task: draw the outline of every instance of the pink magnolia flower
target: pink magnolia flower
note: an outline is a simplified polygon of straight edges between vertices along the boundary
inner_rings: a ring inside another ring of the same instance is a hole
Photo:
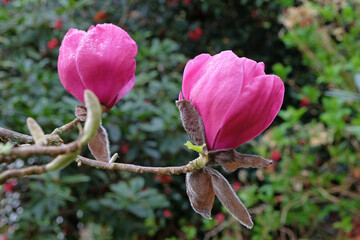
[[[87,32],[75,29],[70,29],[65,36],[61,44],[58,62],[58,69],[60,80],[66,90],[80,101],[84,103],[83,94],[84,90],[88,89],[94,92],[99,99],[100,103],[106,106],[108,110],[117,102],[133,87],[135,80],[135,74],[136,62],[134,58],[137,53],[137,46],[135,42],[123,29],[111,24],[100,24],[95,27],[91,26]]]
[[[265,74],[264,69],[264,65],[262,62],[258,63],[250,59],[237,57],[232,51],[224,51],[216,55],[202,54],[191,60],[187,64],[184,71],[182,90],[184,98],[192,103],[202,118],[205,128],[207,148],[210,150],[214,150],[230,148],[234,149],[257,136],[269,126],[279,111],[283,102],[284,92],[284,84],[278,76]]]
[[[206,144],[197,160],[202,161],[205,165],[201,168],[186,174],[186,189],[192,208],[203,217],[210,218],[215,195],[235,219],[248,228],[252,228],[253,224],[251,217],[246,208],[241,201],[227,180],[216,170],[211,167],[218,164],[227,171],[232,172],[241,167],[252,167],[256,168],[269,166],[273,162],[259,156],[239,153],[233,149],[256,136],[266,129],[276,116],[281,107],[284,95],[284,85],[279,77],[272,75],[266,75],[264,71],[264,64],[245,58],[238,58],[232,51],[226,51],[214,56],[203,54],[188,62],[185,68],[183,80],[182,91],[176,104],[178,106],[184,127],[192,141],[199,146]],[[219,219],[219,225],[224,220]]]

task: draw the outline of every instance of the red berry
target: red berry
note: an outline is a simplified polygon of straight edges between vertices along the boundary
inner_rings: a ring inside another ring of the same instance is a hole
[[[304,107],[309,108],[310,106],[310,102],[309,98],[305,97],[301,99],[300,102],[299,106],[302,107]]]
[[[100,10],[94,15],[93,20],[97,23],[99,23],[107,19],[107,13],[105,11],[101,10]]]
[[[239,181],[235,181],[232,185],[232,187],[235,192],[239,190],[241,187],[241,183]]]
[[[188,32],[188,36],[190,40],[196,41],[197,40],[202,36],[203,32],[201,28],[199,27],[198,27],[193,30]]]
[[[277,150],[276,150],[274,151],[273,151],[271,155],[271,159],[276,162],[280,160],[281,156],[281,152]]]
[[[275,200],[277,203],[282,202],[282,195],[277,195],[276,197],[275,195]]]
[[[129,146],[126,144],[122,144],[124,145],[121,145],[120,149],[121,153],[126,154],[129,152]]]
[[[54,38],[50,40],[47,44],[48,49],[52,50],[53,49],[57,46],[58,46],[58,40],[55,38]]]
[[[160,184],[168,184],[172,182],[172,176],[170,175],[156,175],[155,178],[155,180],[159,181],[160,182],[162,183]]]
[[[54,28],[57,29],[61,29],[62,27],[62,20],[59,16],[56,20],[56,22],[54,24]]]
[[[4,192],[8,193],[9,192],[13,192],[14,188],[16,187],[17,183],[16,181],[9,181],[5,183],[4,186]]]
[[[166,218],[170,218],[172,216],[172,212],[168,209],[165,209],[163,212],[163,216]]]
[[[215,215],[215,219],[218,223],[220,226],[222,224],[225,218],[224,217],[223,213],[219,213]]]

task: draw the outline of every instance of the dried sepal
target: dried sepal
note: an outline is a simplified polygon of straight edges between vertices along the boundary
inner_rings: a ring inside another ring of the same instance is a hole
[[[87,112],[85,106],[79,105],[78,104],[75,108],[75,115],[79,120],[83,122],[85,121],[87,116]]]
[[[105,128],[100,124],[100,126],[97,131],[97,132],[93,138],[88,142],[88,146],[92,154],[95,158],[95,159],[99,161],[108,162],[110,161],[110,157],[109,142],[107,133]]]
[[[183,125],[190,138],[196,145],[200,146],[206,143],[206,139],[204,127],[202,119],[198,112],[195,108],[190,101],[183,99],[181,100],[176,101],[176,105],[179,109]]]
[[[191,205],[195,212],[199,213],[203,218],[211,219],[211,212],[214,201],[215,195],[212,185],[210,175],[206,173],[202,169],[197,171],[188,173],[186,175],[186,191],[190,201]]]
[[[243,154],[238,152],[233,149],[223,149],[225,150],[208,151],[209,166],[218,164],[228,172],[232,172],[239,168],[239,167],[246,168],[250,167],[254,168],[258,168],[265,167],[271,165],[273,161],[264,158],[260,156],[255,155]]]
[[[220,201],[225,207],[232,215],[234,217],[243,225],[250,229],[253,225],[250,215],[245,207],[236,194],[233,190],[228,181],[217,171],[208,167],[204,167],[204,171],[210,174],[213,188],[215,194]]]

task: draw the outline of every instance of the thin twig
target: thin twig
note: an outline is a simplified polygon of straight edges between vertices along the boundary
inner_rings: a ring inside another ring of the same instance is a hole
[[[52,161],[46,165],[36,166],[32,166],[20,169],[13,169],[5,171],[0,174],[0,184],[13,177],[20,178],[28,175],[41,174],[48,171],[55,171],[60,170],[69,165],[73,161],[75,160],[80,151],[81,147],[87,144],[89,140],[94,137],[100,125],[102,109],[100,104],[95,94],[89,90],[85,90],[84,95],[85,105],[88,110],[84,126],[84,130],[80,132],[78,139],[70,143],[57,146],[43,146],[41,139],[45,137],[45,136],[41,128],[34,119],[28,118],[27,124],[30,131],[36,141],[35,145],[15,147],[10,150],[10,153],[0,154],[0,162],[10,162],[17,158],[25,158],[34,155],[43,155],[58,156]],[[63,140],[57,135],[72,128],[81,120],[76,118],[72,122],[61,127],[56,130],[53,135],[47,135],[55,141]],[[18,133],[10,132],[13,136]]]
[[[280,229],[281,235],[281,240],[284,240],[289,239],[285,236],[288,236],[289,238],[291,240],[296,240],[297,238],[293,231],[290,231],[292,230],[286,227],[282,226]]]
[[[266,204],[262,204],[253,208],[248,209],[249,214],[254,215],[260,215],[266,210],[267,206]]]
[[[8,180],[12,178],[23,178],[24,176],[31,175],[38,175],[42,174],[46,172],[46,165],[41,165],[39,166],[32,166],[25,168],[17,169],[13,169],[7,170],[0,174],[0,184],[2,184],[6,182]]]
[[[287,217],[287,214],[289,210],[299,204],[303,204],[310,196],[311,194],[312,193],[308,192],[304,194],[298,199],[294,199],[294,200],[289,202],[288,204],[284,206],[281,212],[280,220],[280,224],[283,225],[285,225]]]
[[[149,167],[130,164],[120,163],[111,163],[98,161],[80,156],[78,156],[76,161],[77,161],[79,166],[83,164],[102,169],[115,170],[128,171],[138,173],[152,173],[162,175],[177,175],[195,171],[200,169],[196,167],[196,162],[198,159],[192,161],[186,165],[181,166],[159,167]]]
[[[15,159],[20,158],[27,158],[34,155],[45,155],[54,156],[62,154],[67,154],[75,151],[81,148],[83,146],[82,145],[79,140],[76,140],[70,143],[57,146],[46,146],[34,145],[17,147],[12,149],[8,155],[0,154],[0,163],[6,163],[8,164],[14,161]]]
[[[34,141],[32,137],[28,135],[19,133],[11,130],[5,129],[0,127],[0,137],[3,138],[7,139],[11,139],[19,141],[23,143],[27,143],[29,144],[34,143]]]
[[[56,145],[54,146],[35,146],[37,145],[15,147],[12,149],[9,155],[0,154],[0,163],[6,163],[8,164],[14,161],[18,158],[26,158],[38,154],[54,156],[60,154],[64,154],[75,151],[81,147],[79,142],[75,141],[71,143],[63,145],[63,142],[59,135],[74,128],[81,120],[79,118],[75,118],[75,119],[68,123],[60,127],[55,129],[50,135],[46,135],[47,145]],[[0,128],[0,139],[13,139],[25,143],[34,143],[33,137],[31,136],[2,128]]]
[[[59,135],[65,132],[74,128],[77,124],[78,122],[79,124],[80,120],[79,118],[76,118],[70,122],[66,124],[61,127],[54,129],[54,131],[49,135]]]
[[[74,128],[80,121],[80,119],[79,118],[75,118],[75,119],[68,123],[58,128],[54,129],[52,133],[46,136],[46,138],[49,144],[53,145],[57,145],[63,142],[62,141],[62,140],[57,137],[59,135]],[[5,140],[10,140],[10,139],[18,141],[22,143],[30,144],[34,144],[34,140],[32,136],[20,133],[0,127],[0,139]]]
[[[355,199],[359,198],[359,194],[355,192],[353,192],[347,189],[347,187],[352,185],[355,181],[351,181],[353,182],[348,183],[347,182],[348,186],[336,186],[331,188],[330,191],[333,194],[340,194],[342,196],[346,196]]]
[[[318,192],[325,198],[331,202],[336,203],[334,204],[339,204],[340,201],[341,200],[332,195],[328,193],[325,189],[321,188],[318,188]]]
[[[7,138],[1,137],[0,135],[0,141],[4,143],[10,142],[11,144],[12,142],[13,147],[16,147],[20,145],[19,143]]]
[[[212,229],[208,232],[205,234],[204,239],[204,240],[208,240],[217,235],[222,231],[223,231],[224,228],[228,226],[225,224],[221,224]]]

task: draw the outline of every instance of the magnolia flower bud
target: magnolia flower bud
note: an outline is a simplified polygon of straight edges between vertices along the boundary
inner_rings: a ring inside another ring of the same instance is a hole
[[[231,51],[225,51],[213,56],[206,54],[202,54],[189,61],[185,67],[182,87],[182,91],[184,98],[192,103],[202,118],[206,135],[206,142],[208,150],[214,150],[231,148],[235,149],[242,144],[254,138],[266,129],[274,119],[281,107],[284,95],[284,84],[278,76],[272,75],[266,75],[264,71],[264,64],[245,58],[239,58]]]
[[[84,103],[84,90],[88,89],[95,93],[101,104],[106,106],[107,111],[128,92],[133,87],[135,80],[135,74],[136,62],[134,58],[137,53],[137,46],[135,42],[123,29],[111,24],[100,24],[95,26],[91,26],[87,32],[75,29],[70,29],[65,36],[61,44],[58,62],[58,69],[60,80],[66,90],[80,101]]]

